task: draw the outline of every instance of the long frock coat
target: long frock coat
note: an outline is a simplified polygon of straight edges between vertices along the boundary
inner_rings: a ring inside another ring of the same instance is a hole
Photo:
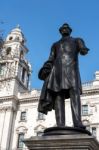
[[[41,80],[44,80],[44,83],[41,92],[40,98],[39,100],[38,111],[43,113],[47,114],[47,112],[52,110],[53,108],[54,110],[54,97],[57,92],[60,92],[65,91],[65,98],[69,98],[69,90],[70,88],[74,88],[76,90],[80,90],[80,93],[82,93],[81,82],[79,71],[78,58],[79,52],[82,56],[83,55],[87,54],[88,50],[88,49],[85,45],[84,41],[80,38],[74,38],[69,36],[61,39],[58,42],[54,43],[51,49],[50,55],[48,60],[44,63],[43,67],[40,70],[38,76]]]

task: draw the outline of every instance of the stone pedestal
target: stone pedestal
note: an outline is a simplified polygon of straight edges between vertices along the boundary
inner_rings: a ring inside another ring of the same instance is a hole
[[[45,130],[44,135],[40,137],[32,137],[29,139],[25,139],[24,141],[26,145],[29,149],[30,150],[99,150],[99,144],[94,137],[90,135],[90,133],[85,130],[81,130],[80,132],[80,129],[69,128],[69,130],[66,128],[62,128],[58,130],[58,128],[52,129],[54,128],[50,128],[50,129]],[[62,129],[62,133],[61,131]]]

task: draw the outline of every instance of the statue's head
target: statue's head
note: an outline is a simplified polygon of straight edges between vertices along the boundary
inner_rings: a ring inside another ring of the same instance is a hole
[[[59,28],[59,33],[60,31],[61,35],[65,36],[63,35],[70,35],[72,31],[71,26],[70,28],[69,24],[65,23]]]

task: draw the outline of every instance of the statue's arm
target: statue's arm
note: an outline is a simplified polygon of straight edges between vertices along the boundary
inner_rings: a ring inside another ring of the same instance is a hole
[[[56,55],[55,46],[55,44],[53,44],[51,48],[51,50],[48,60],[48,62],[52,62],[53,65]]]
[[[89,50],[86,46],[84,40],[80,38],[77,38],[76,40],[78,52],[82,55],[86,55],[87,54]]]

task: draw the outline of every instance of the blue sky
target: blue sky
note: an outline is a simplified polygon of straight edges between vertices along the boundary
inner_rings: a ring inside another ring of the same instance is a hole
[[[4,24],[0,24],[0,31],[2,28],[4,35],[4,37],[14,28],[19,24],[27,40],[27,47],[29,48],[29,52],[27,57],[30,62],[31,62],[32,66],[32,70],[33,70],[31,78],[31,87],[34,88],[40,89],[42,87],[42,83],[43,82],[38,79],[38,72],[42,65],[43,65],[44,61],[46,61],[49,55],[51,46],[54,42],[60,39],[60,35],[58,31],[59,27],[65,22],[69,23],[73,30],[72,35],[74,37],[82,37],[84,40],[87,46],[90,50],[88,55],[84,57],[82,56],[79,57],[79,61],[80,71],[82,82],[90,81],[94,79],[94,72],[99,69],[99,0],[65,0],[0,0],[0,21],[4,21],[5,23]]]

